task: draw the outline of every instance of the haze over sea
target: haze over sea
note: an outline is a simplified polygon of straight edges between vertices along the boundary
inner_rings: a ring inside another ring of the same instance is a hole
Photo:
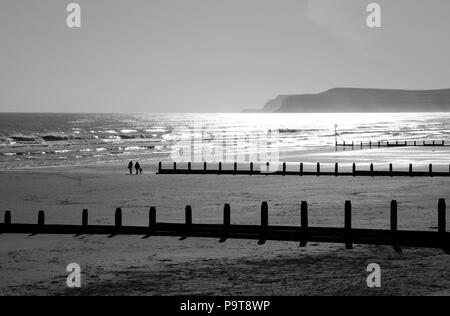
[[[335,125],[338,125],[339,141],[420,140],[443,140],[450,141],[450,113],[399,113],[307,114],[179,114],[62,114],[0,113],[0,163],[1,169],[60,165],[99,164],[111,162],[127,162],[131,160],[139,160],[144,162],[169,161],[178,141],[192,132],[193,128],[201,128],[203,142],[213,147],[217,145],[218,135],[227,135],[227,142],[220,142],[220,146],[236,146],[236,142],[251,141],[255,135],[266,135],[270,130],[280,149],[280,159],[291,161],[299,161],[310,155],[319,155],[314,159],[320,162],[320,154],[335,153]],[[403,162],[407,159],[400,154],[395,155],[393,162]]]

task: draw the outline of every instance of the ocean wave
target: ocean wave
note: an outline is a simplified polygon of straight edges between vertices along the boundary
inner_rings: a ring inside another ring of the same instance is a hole
[[[129,146],[131,147],[126,147],[125,150],[128,151],[144,150],[148,149],[146,148],[148,147],[134,146]]]
[[[12,140],[19,142],[37,142],[38,140],[38,138],[34,136],[10,136],[9,138]]]
[[[45,141],[66,141],[70,139],[68,136],[51,135],[45,135],[40,137]]]
[[[120,132],[126,134],[133,133],[137,133],[137,130],[131,129],[124,129],[120,130]]]
[[[135,135],[131,135],[122,134],[118,136],[121,138],[119,139],[126,139],[124,140],[129,139],[135,139],[138,137]]]

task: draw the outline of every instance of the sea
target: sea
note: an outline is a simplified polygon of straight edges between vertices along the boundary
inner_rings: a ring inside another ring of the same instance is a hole
[[[131,160],[137,160],[145,162],[168,161],[179,159],[190,160],[204,160],[205,147],[209,152],[209,159],[214,152],[214,160],[234,160],[238,155],[240,160],[252,159],[252,151],[263,151],[262,148],[281,153],[277,158],[289,157],[293,162],[298,157],[313,153],[332,152],[336,151],[335,142],[386,141],[450,141],[450,113],[365,113],[275,114],[269,113],[197,114],[193,113],[153,114],[88,114],[44,113],[0,113],[0,168],[4,169],[67,165],[125,163]],[[187,154],[179,153],[189,146],[192,151]],[[245,151],[248,155],[239,155]]]

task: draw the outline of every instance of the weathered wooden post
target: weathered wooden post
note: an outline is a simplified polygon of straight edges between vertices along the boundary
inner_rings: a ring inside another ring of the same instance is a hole
[[[354,178],[356,175],[356,163],[353,163],[352,171]]]
[[[188,162],[188,173],[190,174],[192,170],[192,166],[191,162]]]
[[[177,168],[177,163],[175,162],[173,162],[173,172],[175,175]]]
[[[205,161],[203,165],[203,173],[206,174],[207,172],[207,162]]]
[[[11,212],[8,210],[6,210],[4,214],[4,224],[6,225],[10,225],[11,223]]]
[[[284,177],[286,174],[286,162],[283,162],[282,169],[283,170],[282,173]]]
[[[413,171],[413,164],[411,164],[413,163],[409,164],[409,172],[411,177],[413,177],[414,176]]]
[[[162,162],[160,161],[158,165],[158,173],[161,173],[162,169]]]
[[[154,230],[156,225],[156,208],[153,206],[151,206],[149,212],[149,228],[152,230]]]
[[[230,204],[225,204],[224,207],[223,220],[224,230],[228,230],[230,228],[231,222],[231,211]]]
[[[252,175],[254,170],[254,163],[252,162],[250,162],[250,175]]]
[[[414,141],[414,146],[417,146],[417,141]]]
[[[441,199],[439,200],[438,211],[438,231],[440,235],[444,238],[445,237],[446,229],[446,201],[445,199]]]
[[[335,163],[335,176],[337,177],[339,174],[339,164],[337,163]]]
[[[122,212],[121,208],[116,208],[115,217],[115,226],[116,228],[120,228],[122,225]]]
[[[430,162],[429,167],[429,173],[430,177],[433,177],[433,166]]]
[[[231,214],[230,206],[229,204],[225,204],[224,206],[223,215],[223,231],[221,239],[218,241],[221,243],[225,242],[227,239],[230,230],[231,222],[230,224]]]
[[[237,162],[234,162],[234,174],[233,172],[234,176],[237,172]]]
[[[389,169],[390,177],[393,177],[394,176],[393,169],[393,165],[391,162],[389,165]]]
[[[266,240],[267,233],[268,227],[268,206],[267,202],[263,201],[261,207],[261,237],[258,243],[260,245],[264,244]]]
[[[192,227],[192,209],[190,205],[187,205],[185,208],[185,225],[183,229],[182,228],[182,233],[181,240],[185,239],[187,238]]]
[[[398,243],[398,238],[397,234],[398,228],[398,204],[396,200],[391,201],[391,218],[390,222],[391,228],[392,244],[394,249],[397,253],[401,253],[402,252],[400,247]]]
[[[321,172],[321,168],[320,163],[317,163],[317,176],[320,176]]]
[[[219,167],[219,172],[217,173],[221,174],[222,172],[222,162],[219,162],[218,169]]]
[[[306,247],[308,239],[308,205],[306,201],[302,201],[301,204],[301,238],[300,247]]]
[[[304,172],[304,164],[302,163],[300,163],[300,176],[303,176]]]
[[[187,205],[185,209],[185,224],[187,229],[191,229],[190,228],[192,224],[192,207],[189,205]]]
[[[447,235],[446,230],[446,203],[445,199],[441,199],[439,200],[438,213],[438,228],[439,240],[440,238],[442,244],[442,248],[446,254],[450,254],[450,239],[445,235]]]
[[[381,143],[382,142],[378,141],[378,148],[381,148]]]
[[[369,148],[372,148],[372,141],[369,141]]]
[[[345,204],[345,229],[344,227],[345,233],[345,239],[346,247],[347,249],[351,249],[353,248],[351,234],[352,236],[352,208],[351,201],[346,201]]]
[[[374,177],[374,165],[372,162],[370,165],[370,171],[371,177]]]
[[[42,227],[43,226],[45,225],[45,214],[43,210],[40,210],[38,213],[38,226]]]
[[[88,211],[87,209],[83,209],[82,214],[82,226],[83,228],[87,228],[88,226]]]
[[[268,175],[270,168],[270,162],[266,162],[266,177]]]
[[[267,229],[268,225],[268,204],[265,200],[263,203],[262,201],[261,212],[261,224],[262,228]]]
[[[361,150],[363,147],[363,141],[361,141],[360,146]]]

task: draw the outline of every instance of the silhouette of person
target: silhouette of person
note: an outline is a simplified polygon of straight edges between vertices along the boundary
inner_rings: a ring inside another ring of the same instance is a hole
[[[139,169],[139,173],[142,174],[143,172],[143,170],[141,166]]]
[[[140,166],[139,162],[136,162],[135,167],[136,171],[136,175],[138,175],[139,174]]]
[[[131,160],[128,165],[129,173],[132,174],[133,164],[133,163]]]

